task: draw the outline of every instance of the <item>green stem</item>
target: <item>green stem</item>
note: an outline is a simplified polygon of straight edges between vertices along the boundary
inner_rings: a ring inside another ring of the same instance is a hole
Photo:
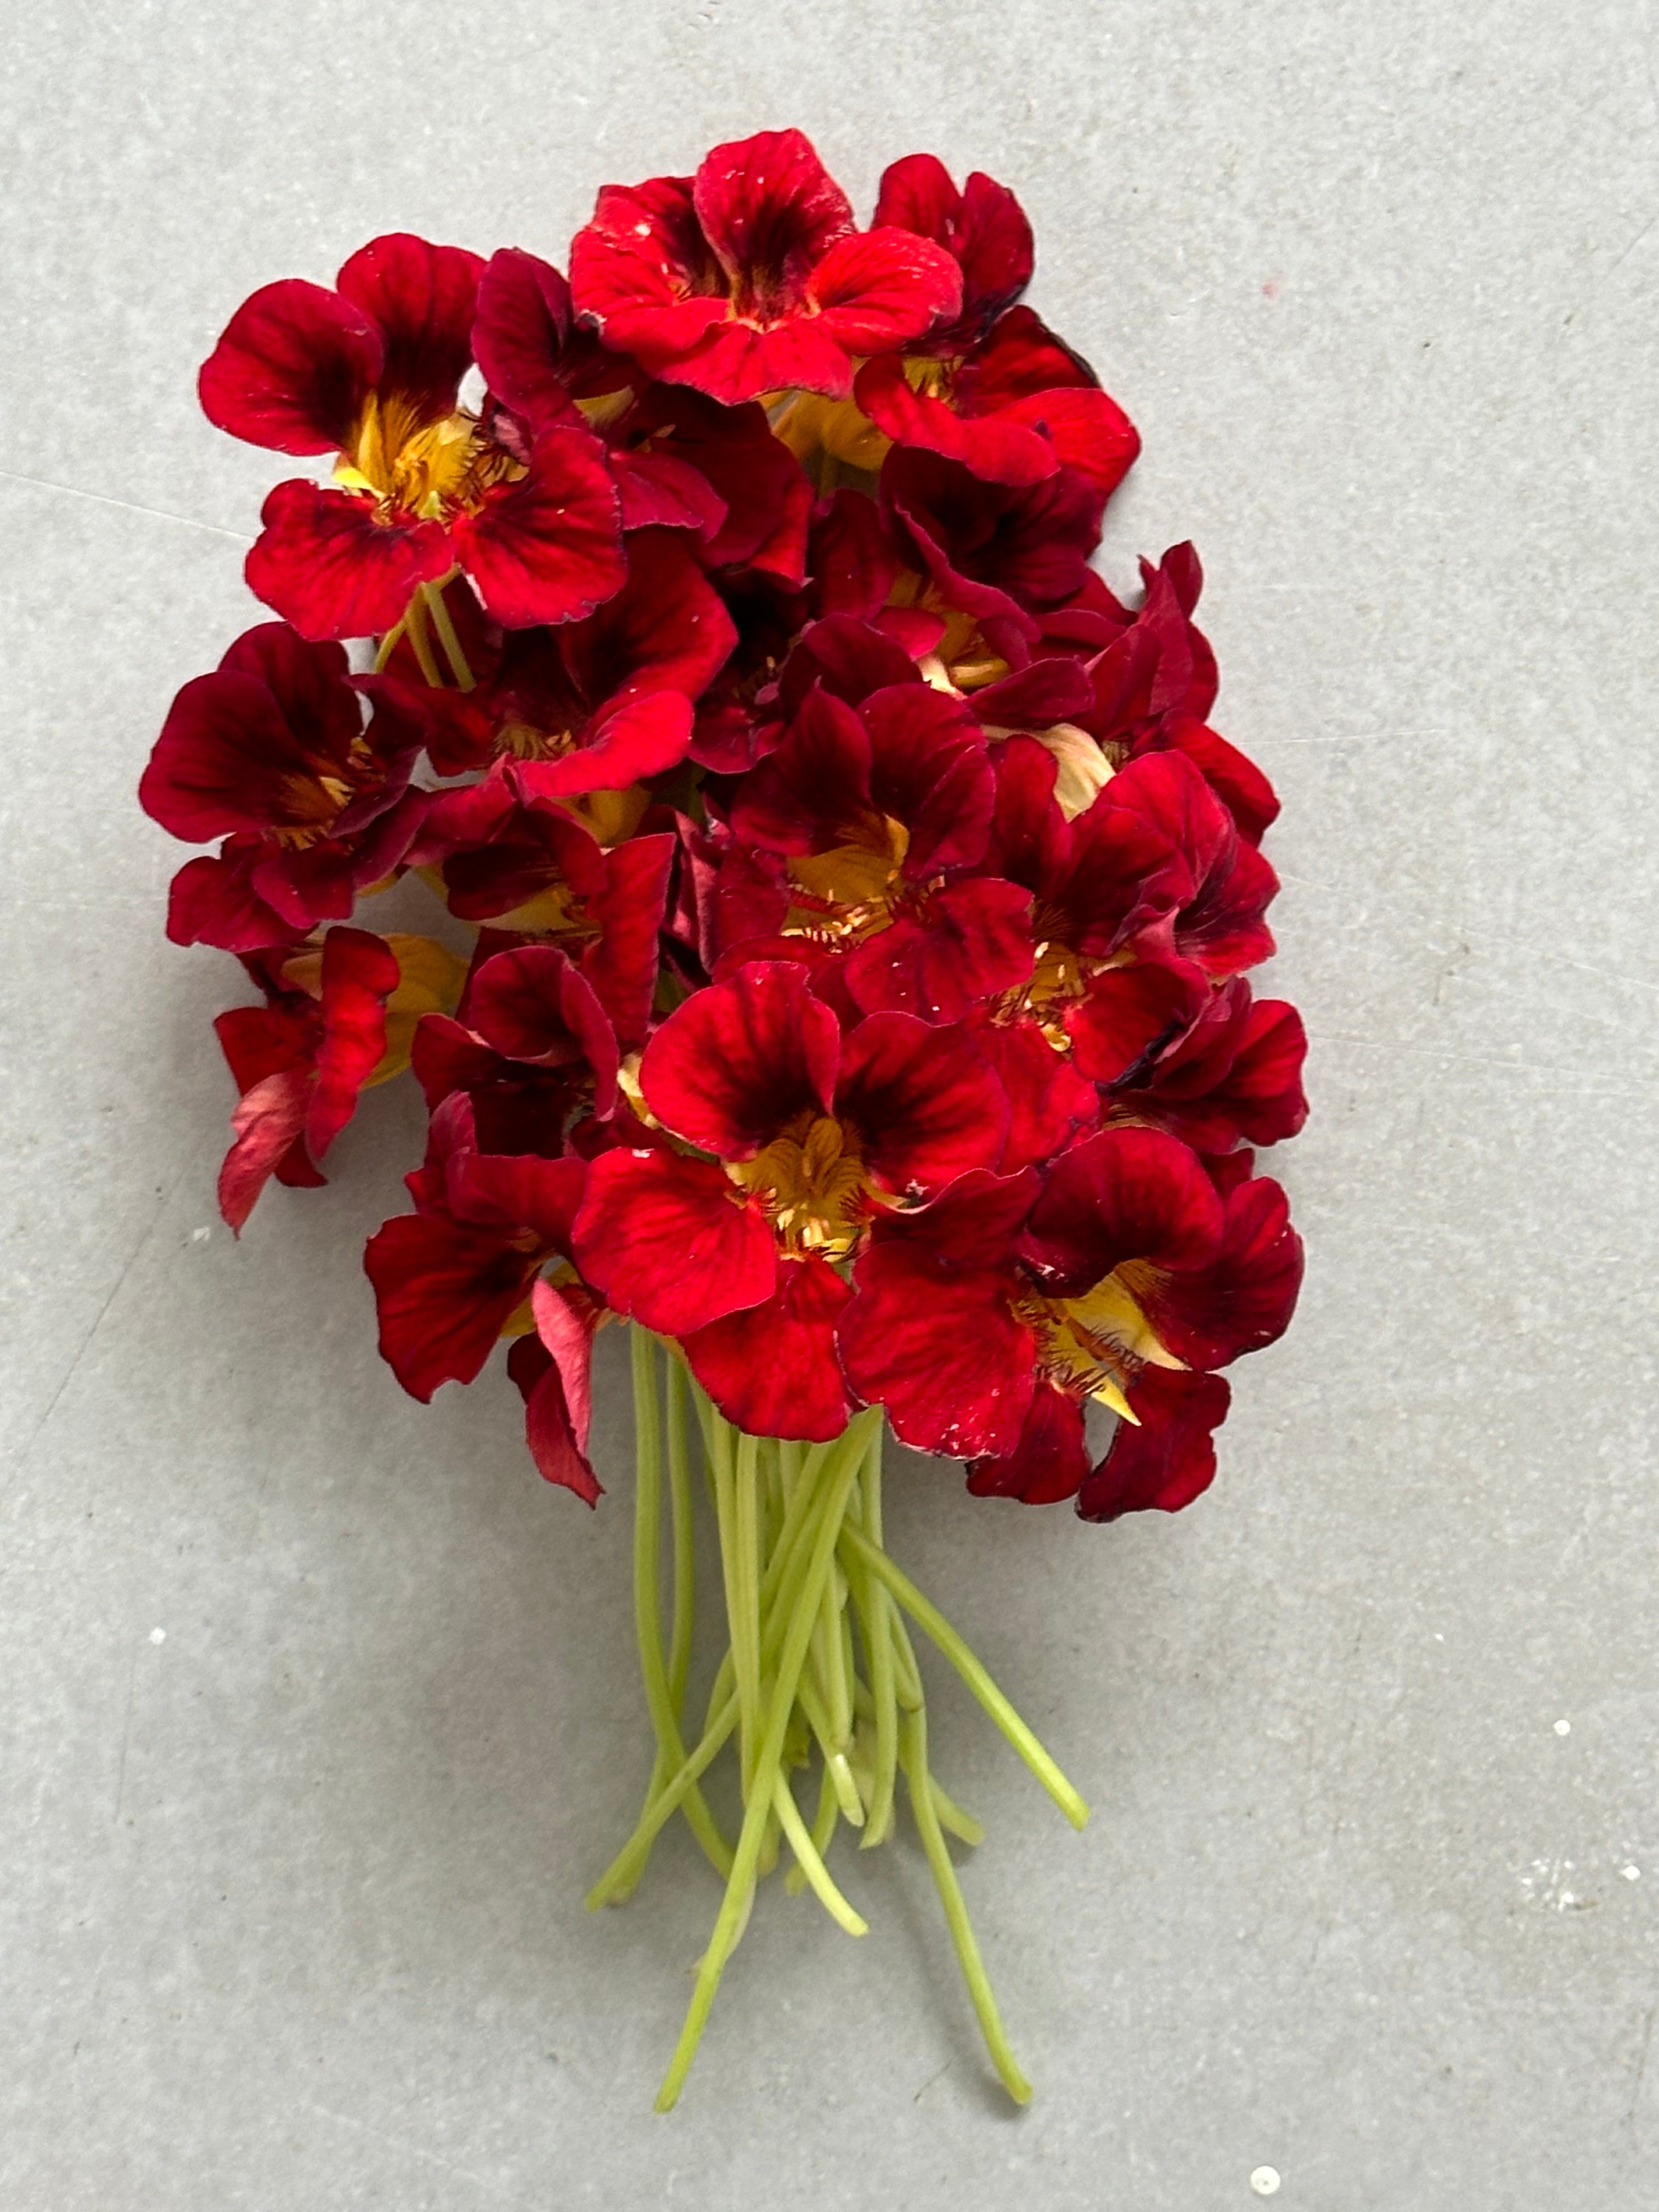
[[[958,1634],[889,1558],[855,1528],[844,1523],[840,1540],[866,1563],[957,1670],[981,1705],[1076,1828],[1082,1829],[1089,1817],[1089,1807]]]
[[[418,590],[410,602],[404,618],[404,632],[422,676],[433,689],[447,688],[433,653],[425,618],[425,600]]]
[[[674,1609],[671,1648],[667,1670],[671,1699],[677,1719],[682,1715],[690,1658],[695,1596],[695,1558],[690,1488],[689,1439],[686,1415],[686,1372],[679,1358],[671,1352],[667,1362],[666,1389],[667,1457],[672,1525]]]
[[[384,672],[404,633],[406,620],[401,619],[385,633],[376,653],[374,668],[375,674]]]
[[[636,1431],[637,1473],[634,1559],[635,1620],[642,1679],[659,1748],[650,1797],[661,1780],[684,1765],[686,1758],[662,1655],[659,1592],[661,1448],[653,1338],[636,1326],[632,1331],[632,1364]],[[699,1789],[694,1786],[685,1799],[686,1818],[704,1850],[722,1876],[729,1875],[732,1856]]]
[[[811,1834],[814,1848],[822,1858],[827,1850],[839,1818],[839,1806],[828,1767],[820,1768],[818,1802]],[[806,1877],[803,1866],[799,1863],[786,1874],[785,1887],[789,1894],[797,1895],[805,1886]]]
[[[868,1923],[847,1900],[829,1874],[799,1811],[787,1778],[779,1771],[773,1784],[773,1799],[784,1833],[796,1858],[798,1867],[826,1910],[848,1933],[858,1937],[868,1933]]]
[[[1001,2080],[1016,2104],[1029,2103],[1032,2092],[1009,2046],[933,1802],[928,1771],[925,1713],[918,1711],[907,1717],[904,1728],[903,1762],[914,1815],[940,1898],[949,1929],[988,2052]]]
[[[475,688],[475,680],[442,594],[446,578],[438,581],[424,583],[419,588],[459,690],[465,694]]]
[[[892,1603],[887,1590],[866,1569],[864,1578],[866,1599],[863,1613],[875,1723],[875,1746],[870,1809],[861,1844],[865,1848],[884,1840],[892,1828],[899,1733],[891,1626]],[[878,1430],[873,1437],[862,1478],[865,1529],[873,1545],[882,1546],[883,1432]]]
[[[736,1587],[729,1625],[741,1696],[746,1685],[752,1724],[744,1743],[745,1759],[757,1751],[761,1709],[761,1661],[760,1565],[758,1528],[758,1439],[750,1434],[738,1432],[735,1459],[733,1542]],[[750,1769],[745,1765],[744,1782],[748,1783]]]
[[[656,2100],[659,2111],[671,2110],[680,2093],[708,2020],[718,1985],[751,1901],[757,1863],[769,1819],[775,1816],[773,1789],[811,1625],[872,1419],[880,1419],[879,1409],[871,1409],[855,1417],[842,1437],[830,1448],[819,1486],[822,1502],[801,1592],[791,1614],[768,1707],[764,1735],[745,1799],[745,1814],[726,1889],[676,2050]]]
[[[735,1730],[738,1716],[737,1698],[730,1694],[713,1715],[702,1739],[681,1768],[646,1805],[629,1839],[588,1893],[586,1903],[593,1911],[608,1903],[621,1903],[630,1894],[643,1872],[655,1837]]]

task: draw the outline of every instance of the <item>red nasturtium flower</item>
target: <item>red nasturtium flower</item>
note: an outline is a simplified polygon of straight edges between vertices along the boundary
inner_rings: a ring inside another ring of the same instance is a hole
[[[714,148],[692,178],[659,177],[636,187],[607,186],[599,193],[593,219],[573,243],[570,277],[576,306],[611,349],[629,353],[653,377],[692,386],[730,404],[786,387],[842,396],[852,387],[853,358],[913,337],[960,313],[962,283],[955,259],[936,245],[891,224],[857,232],[849,204],[801,132],[784,130]]]
[[[521,455],[495,441],[488,422],[459,404],[459,386],[471,362],[471,336],[482,260],[472,253],[395,233],[372,241],[342,266],[334,291],[295,278],[263,287],[239,309],[200,374],[201,403],[212,422],[237,437],[289,454],[337,454],[333,486],[296,478],[276,485],[263,507],[264,532],[247,558],[249,586],[307,638],[347,637],[391,629],[418,587],[463,570],[495,618],[509,626],[562,622],[590,611],[616,591],[626,575],[617,494],[598,441],[577,422],[555,426]]]

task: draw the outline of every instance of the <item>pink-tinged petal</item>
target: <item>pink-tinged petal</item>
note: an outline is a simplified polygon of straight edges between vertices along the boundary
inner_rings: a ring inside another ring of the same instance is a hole
[[[506,248],[491,256],[479,280],[471,345],[489,389],[538,432],[561,422],[578,419],[564,365],[573,329],[569,284],[553,265],[520,249]]]
[[[614,1033],[592,986],[560,949],[548,945],[529,945],[495,954],[475,970],[469,982],[464,1012],[467,1022],[490,1047],[507,1058],[547,1067],[562,1067],[583,1061],[593,1073],[595,1111],[603,1118],[614,1104],[618,1057]]]
[[[1200,1161],[1186,1146],[1160,1130],[1114,1127],[1104,1130],[1065,1153],[1051,1168],[1043,1193],[1034,1207],[1021,1250],[1052,1296],[1077,1295],[1102,1281],[1121,1264],[1136,1261],[1160,1269],[1197,1269],[1214,1260],[1221,1246],[1224,1211]]]
[[[757,1206],[744,1200],[717,1164],[661,1152],[618,1151],[601,1154],[590,1165],[586,1197],[575,1221],[573,1238],[574,1262],[614,1309],[659,1333],[683,1337],[730,1313],[758,1304],[770,1296],[775,1282],[778,1256],[772,1231]]]
[[[1107,1085],[1136,1081],[1142,1063],[1174,1041],[1200,1014],[1210,993],[1207,981],[1195,967],[1151,961],[1107,970],[1091,981],[1086,997],[1067,1011],[1066,1021],[1079,1073],[1093,1083]]]
[[[564,622],[589,614],[622,586],[627,576],[617,493],[599,445],[585,429],[555,428],[537,441],[524,477],[487,491],[476,512],[459,514],[452,526],[454,550],[490,617],[509,629]]]
[[[394,233],[377,238],[352,255],[337,273],[338,293],[374,319],[385,339],[385,359],[379,386],[383,392],[408,399],[425,419],[436,419],[453,410],[459,386],[472,361],[471,337],[483,259],[465,248],[436,246],[410,234]]]
[[[962,306],[962,273],[950,253],[908,231],[885,227],[841,239],[811,271],[807,293],[818,311],[818,327],[851,354],[870,354],[924,334],[935,324],[952,320]]]
[[[518,1337],[507,1351],[507,1372],[525,1400],[526,1443],[538,1470],[546,1480],[570,1489],[592,1507],[603,1493],[582,1444],[578,1444],[562,1370],[538,1335]],[[538,1280],[533,1290],[538,1293],[548,1287]]]
[[[973,1168],[994,1168],[1002,1154],[1009,1123],[1008,1103],[996,1076],[963,1026],[933,1026],[904,1012],[872,1013],[849,1033],[842,1046],[835,1097],[835,1114],[855,1130],[865,1163],[878,1182],[892,1194],[918,1199],[933,1195],[957,1176]]]
[[[1034,967],[1031,896],[1024,887],[988,877],[952,884],[928,897],[920,916],[901,915],[891,926],[875,933],[848,955],[845,967],[848,986],[859,1006],[867,1013],[893,1008],[933,1024],[957,1022],[977,1004],[1030,981]]]
[[[222,1216],[238,1237],[268,1178],[294,1143],[304,1125],[310,1088],[310,1069],[295,1066],[268,1075],[247,1088],[230,1116],[235,1139],[226,1156],[218,1177],[218,1202]]]
[[[523,1300],[536,1260],[494,1235],[440,1214],[416,1214],[392,1218],[368,1241],[364,1266],[375,1291],[379,1312],[380,1352],[405,1391],[425,1403],[447,1379],[469,1382],[481,1371],[507,1321]]]
[[[963,300],[960,317],[949,332],[934,333],[935,347],[942,346],[947,336],[969,339],[1025,289],[1033,270],[1034,248],[1030,226],[1013,193],[982,173],[973,172],[958,194],[942,163],[930,155],[914,155],[890,166],[882,178],[873,221],[877,227],[895,226],[935,241],[951,253],[963,270]]]
[[[539,1278],[532,1286],[532,1302],[538,1340],[553,1358],[559,1370],[572,1436],[579,1451],[586,1454],[592,1416],[592,1348],[599,1314],[589,1293],[557,1288]]]
[[[767,314],[786,310],[801,298],[808,276],[832,246],[852,228],[852,210],[845,195],[829,176],[811,143],[797,129],[766,132],[714,147],[698,167],[691,198],[700,228],[731,284],[738,313]]]
[[[309,640],[365,636],[391,629],[401,617],[416,586],[444,574],[453,560],[445,531],[434,520],[410,519],[380,522],[372,498],[295,478],[275,486],[262,507],[263,532],[246,557],[246,575],[250,589]]]
[[[357,928],[332,928],[325,938],[320,975],[320,1001],[323,1027],[313,1086],[303,1129],[312,1159],[319,1161],[353,1114],[359,1094],[386,1052],[386,1003],[399,982],[399,964],[390,947],[378,936]]]
[[[702,1149],[734,1161],[752,1158],[799,1114],[828,1115],[842,1047],[838,1024],[831,1010],[811,994],[806,969],[792,961],[749,963],[727,979],[692,994],[659,1028],[646,1048],[640,1068],[640,1086],[652,1111],[667,1129]]]
[[[253,953],[269,947],[294,943],[305,935],[309,924],[295,927],[268,903],[255,887],[255,868],[270,848],[264,839],[238,836],[228,840],[218,856],[203,855],[186,863],[172,879],[166,932],[170,941],[180,945],[204,943],[238,953]]]
[[[926,1251],[897,1241],[874,1245],[855,1263],[854,1296],[842,1316],[838,1334],[842,1365],[853,1389],[866,1402],[884,1404],[896,1436],[915,1449],[961,1458],[1012,1450],[1018,1437],[1032,1393],[1036,1346],[1033,1334],[1013,1310],[1009,1278],[989,1268],[952,1268]]]
[[[1160,1340],[1177,1357],[1192,1367],[1215,1368],[1276,1340],[1289,1324],[1299,1291],[1304,1263],[1301,1240],[1289,1223],[1287,1201],[1281,1188],[1269,1178],[1255,1178],[1235,1187],[1225,1200],[1224,1226],[1218,1248],[1207,1264],[1186,1272],[1165,1273],[1144,1290],[1137,1284],[1137,1297]]]
[[[775,1293],[763,1303],[729,1315],[683,1338],[682,1347],[694,1376],[726,1419],[750,1434],[799,1441],[824,1442],[840,1436],[853,1410],[836,1352],[836,1327],[851,1294],[841,1278],[819,1256],[779,1261]]]
[[[671,833],[634,837],[605,854],[606,887],[590,902],[590,913],[602,932],[599,939],[582,957],[582,969],[613,1025],[621,1051],[636,1050],[645,1042],[659,967],[659,941],[675,842]]]
[[[239,308],[199,374],[198,391],[203,410],[216,426],[251,443],[297,456],[340,450],[347,444],[364,400],[378,383],[386,357],[379,327],[360,307],[323,288],[295,278],[262,287]]]
[[[1127,1392],[1140,1425],[1121,1420],[1109,1449],[1084,1483],[1077,1508],[1081,1518],[1108,1522],[1127,1512],[1151,1510],[1173,1513],[1183,1509],[1211,1485],[1217,1468],[1212,1433],[1225,1418],[1231,1394],[1225,1380],[1209,1374],[1181,1374],[1148,1367]]]
[[[684,695],[666,691],[629,701],[597,723],[581,743],[554,760],[514,763],[507,770],[509,781],[520,798],[527,804],[549,801],[588,791],[617,791],[675,766],[686,757],[692,732],[692,707]]]
[[[1010,1497],[1029,1504],[1050,1504],[1076,1496],[1090,1473],[1082,1407],[1077,1400],[1043,1379],[1035,1388],[1024,1427],[1012,1450],[1004,1455],[977,1457],[970,1468],[968,1486],[972,1495]]]

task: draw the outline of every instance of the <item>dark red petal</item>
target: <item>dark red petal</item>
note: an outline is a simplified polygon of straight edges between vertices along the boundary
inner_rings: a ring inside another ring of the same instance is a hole
[[[806,969],[793,962],[772,961],[747,963],[727,979],[692,994],[662,1024],[646,1048],[640,1070],[641,1088],[652,1111],[666,1128],[704,1150],[733,1161],[752,1158],[798,1114],[829,1114],[836,1082],[841,1039],[835,1015],[811,992]]]
[[[1254,763],[1205,723],[1188,718],[1171,722],[1165,732],[1169,744],[1191,757],[1233,817],[1242,835],[1256,845],[1279,812],[1279,803],[1269,780]]]
[[[1139,1426],[1121,1420],[1107,1453],[1085,1481],[1077,1510],[1086,1521],[1109,1522],[1128,1511],[1150,1510],[1180,1511],[1210,1486],[1217,1468],[1212,1432],[1225,1418],[1231,1392],[1225,1380],[1213,1375],[1180,1374],[1148,1367],[1127,1393],[1140,1422]]]
[[[375,320],[385,339],[385,361],[379,384],[382,392],[407,398],[424,419],[440,418],[454,409],[459,382],[472,362],[471,337],[483,259],[468,250],[433,245],[411,234],[392,233],[377,238],[352,255],[337,273],[338,292]]]
[[[233,836],[216,856],[203,855],[186,863],[172,879],[166,933],[175,945],[204,943],[241,954],[293,943],[306,934],[307,925],[295,927],[266,902],[255,886],[255,869],[269,848],[263,839]]]
[[[714,147],[699,165],[691,197],[698,222],[740,305],[752,294],[761,311],[774,315],[799,303],[810,274],[832,246],[852,228],[852,211],[846,197],[829,176],[811,143],[797,130],[766,132]]]
[[[630,533],[627,542],[628,580],[592,617],[562,632],[558,642],[568,675],[596,715],[664,691],[677,691],[694,700],[719,672],[738,640],[735,626],[719,595],[709,584],[679,534],[654,529]]]
[[[908,382],[899,355],[885,355],[871,361],[858,375],[855,389],[859,407],[895,444],[933,452],[957,463],[984,481],[1016,485],[1033,483],[1054,474],[1060,463],[1054,444],[1037,429],[998,413],[971,418],[960,416],[942,399],[915,391]]]
[[[1008,1135],[998,1167],[1006,1175],[1053,1158],[1098,1119],[1098,1097],[1092,1085],[1084,1079],[1069,1060],[1060,1057],[1035,1019],[1025,1018],[1009,1022],[980,1020],[973,1028],[976,1045],[997,1073],[1011,1104]]]
[[[896,1194],[926,1198],[969,1169],[994,1167],[1000,1158],[1008,1129],[1009,1105],[998,1079],[964,1027],[931,1025],[903,1012],[878,1012],[858,1024],[845,1039],[834,1103],[837,1117],[851,1123],[860,1139],[862,1157],[879,1184]]]
[[[871,354],[925,333],[933,324],[954,319],[962,305],[962,274],[950,253],[902,228],[879,228],[840,240],[811,271],[807,293],[818,311],[817,327],[852,354]]]
[[[349,654],[338,641],[307,641],[285,623],[263,623],[241,634],[227,649],[219,664],[221,671],[234,671],[260,680],[276,698],[292,727],[312,742],[314,750],[345,763],[362,733],[362,711],[349,677]]]
[[[571,335],[572,316],[569,286],[553,265],[520,249],[507,248],[494,253],[479,279],[471,345],[489,389],[538,432],[559,422],[577,418],[563,363]]]
[[[440,1214],[415,1214],[391,1219],[368,1241],[364,1264],[376,1293],[380,1320],[380,1350],[405,1390],[425,1403],[447,1379],[471,1382],[483,1368],[507,1322],[522,1302],[536,1261],[500,1237]]]
[[[843,1281],[821,1257],[780,1260],[775,1291],[765,1302],[726,1316],[681,1339],[691,1372],[726,1419],[750,1434],[797,1441],[826,1442],[842,1434],[853,1409],[836,1353],[836,1325],[851,1294]]]
[[[1121,1264],[1136,1260],[1164,1269],[1194,1269],[1214,1259],[1221,1244],[1223,1209],[1200,1161],[1184,1144],[1159,1130],[1109,1127],[1065,1153],[1050,1170],[1044,1192],[1034,1207],[1022,1249],[1048,1290],[1057,1296],[1077,1294],[1103,1280]]]
[[[963,270],[963,309],[952,333],[969,337],[1023,292],[1032,274],[1034,251],[1030,226],[1013,193],[982,173],[973,172],[958,194],[943,165],[933,155],[915,155],[891,165],[882,177],[873,221],[877,226],[895,225],[933,240],[953,253]],[[942,344],[944,334],[935,334],[935,346]]]
[[[842,1365],[852,1388],[866,1402],[885,1404],[896,1436],[915,1449],[963,1458],[1012,1449],[1018,1437],[1034,1385],[1035,1338],[1013,1311],[1009,1278],[991,1269],[951,1268],[926,1251],[894,1241],[874,1245],[856,1262],[854,1297],[841,1319],[839,1341]]]
[[[958,1021],[977,1004],[1030,980],[1034,962],[1030,894],[1023,887],[991,878],[977,878],[948,886],[928,898],[918,917],[904,916],[866,940],[847,957],[847,983],[859,1006],[867,1012],[895,1008],[933,1023]]]
[[[1254,1146],[1267,1146],[1295,1135],[1304,1125],[1309,1109],[1301,1077],[1308,1044],[1302,1019],[1296,1009],[1285,1002],[1262,1000],[1253,1005],[1245,1025],[1243,1042],[1224,1085],[1226,1102],[1244,1141]]]
[[[744,1200],[718,1164],[663,1152],[618,1151],[601,1154],[591,1164],[586,1194],[573,1233],[574,1257],[583,1275],[600,1291],[612,1309],[661,1334],[683,1336],[727,1315],[762,1303],[774,1289],[778,1261],[773,1232],[757,1207]]]
[[[526,803],[547,801],[590,790],[617,791],[673,767],[685,757],[692,734],[691,703],[680,693],[665,691],[630,700],[593,725],[580,744],[554,760],[514,763],[507,770],[511,786]]]
[[[309,640],[355,637],[384,632],[399,621],[416,586],[442,574],[453,561],[446,532],[429,519],[380,522],[372,498],[295,479],[274,486],[262,509],[263,531],[246,560],[248,587]]]
[[[399,982],[399,964],[390,947],[377,935],[352,927],[330,929],[324,942],[320,978],[320,1002],[323,1031],[316,1064],[316,1076],[303,1131],[313,1161],[319,1161],[354,1112],[359,1093],[386,1052],[386,1003]]]
[[[174,698],[139,786],[139,803],[150,817],[175,836],[197,843],[239,830],[262,832],[275,825],[298,825],[293,795],[296,786],[307,796],[314,785],[315,765],[308,760],[269,688],[255,677],[222,669],[188,681]]]
[[[1148,961],[1103,972],[1090,983],[1086,997],[1067,1011],[1065,1025],[1072,1039],[1079,1071],[1091,1082],[1107,1085],[1136,1079],[1139,1064],[1177,1037],[1199,1015],[1210,993],[1202,973],[1189,965]]]
[[[309,1066],[293,1066],[266,1076],[246,1089],[230,1117],[235,1139],[223,1162],[218,1179],[218,1203],[222,1218],[239,1236],[266,1181],[294,1142],[304,1124],[310,1087]]]
[[[627,576],[617,493],[599,445],[585,429],[555,428],[538,441],[524,477],[487,491],[475,513],[458,514],[452,526],[455,551],[490,617],[509,629],[562,623],[590,613],[619,588]]]
[[[1144,1296],[1138,1285],[1136,1295],[1161,1341],[1188,1366],[1214,1368],[1273,1341],[1285,1330],[1295,1308],[1304,1271],[1302,1241],[1290,1224],[1285,1193],[1271,1178],[1255,1178],[1232,1189],[1226,1200],[1221,1244],[1208,1264],[1184,1273],[1164,1274]]]
[[[1014,1243],[1042,1186],[1038,1174],[1029,1169],[1010,1176],[975,1169],[957,1178],[928,1204],[901,1212],[878,1213],[872,1223],[872,1237],[877,1244],[897,1241],[929,1254],[935,1260],[971,1273],[1007,1269]]]
[[[1054,1503],[1076,1495],[1090,1473],[1082,1407],[1078,1401],[1045,1379],[1038,1381],[1018,1442],[1006,1455],[975,1458],[969,1473],[968,1487],[973,1495],[1012,1497],[1030,1504]]]
[[[1074,471],[1102,497],[1109,496],[1123,479],[1140,452],[1140,436],[1127,413],[1105,392],[1068,387],[1010,401],[996,414],[969,425],[970,429],[1001,425],[1006,434],[1021,429],[1048,444],[1060,466]],[[974,466],[969,440],[969,465]]]
[[[463,1126],[463,1139],[444,1158],[443,1193],[450,1211],[472,1226],[494,1231],[512,1240],[527,1232],[544,1250],[570,1257],[574,1218],[586,1189],[587,1163],[576,1158],[544,1158],[532,1154],[495,1154],[471,1149]]]
[[[571,248],[570,276],[574,303],[580,314],[599,329],[607,345],[634,356],[654,374],[696,346],[712,325],[724,322],[729,310],[726,282],[695,214],[691,179],[663,177],[634,187],[605,186],[599,193],[592,222],[577,234]]]
[[[622,1052],[636,1049],[645,1042],[659,967],[659,941],[675,842],[671,834],[635,836],[605,854],[606,887],[590,901],[589,912],[602,931],[599,940],[582,956],[582,969],[611,1022]]]
[[[345,447],[363,402],[379,380],[385,358],[382,336],[373,320],[337,293],[293,278],[260,288],[239,308],[199,374],[198,391],[203,410],[216,426],[248,442],[296,455],[320,453]]]
[[[595,1112],[605,1116],[613,1105],[618,1057],[614,1033],[592,986],[562,951],[552,945],[528,945],[495,954],[477,968],[469,981],[464,1012],[467,1023],[494,1049],[510,1059],[555,1068],[584,1061],[594,1074]]]
[[[856,710],[817,687],[807,696],[781,744],[739,787],[732,811],[732,826],[741,841],[784,853],[806,853],[839,842],[838,833],[854,831],[871,811],[871,737]]]

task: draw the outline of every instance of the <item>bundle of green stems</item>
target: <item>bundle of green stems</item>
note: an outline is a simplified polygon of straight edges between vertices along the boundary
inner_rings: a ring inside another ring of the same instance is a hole
[[[918,1627],[955,1670],[1075,1826],[1085,1822],[1089,1808],[959,1636],[886,1554],[882,1537],[882,1409],[865,1408],[835,1441],[809,1445],[748,1435],[726,1422],[692,1378],[677,1349],[631,1324],[637,1452],[634,1567],[637,1645],[657,1751],[644,1805],[632,1835],[589,1894],[589,1906],[624,1901],[643,1875],[656,1835],[678,1812],[726,1886],[683,2031],[656,2102],[665,2112],[677,2102],[704,2028],[721,1975],[745,1928],[757,1886],[788,1848],[787,1891],[810,1888],[843,1930],[861,1936],[868,1925],[830,1875],[824,1854],[842,1820],[868,1849],[893,1834],[901,1781],[988,2051],[1008,2094],[1023,2105],[1032,2092],[1008,2045],[945,1840],[947,1832],[971,1846],[983,1839],[980,1824],[954,1802],[929,1768],[925,1696],[910,1628]],[[691,1657],[696,1576],[690,1408],[695,1410],[718,1528],[728,1640],[707,1702],[701,1734],[687,1745],[684,1711]],[[735,1845],[727,1839],[706,1799],[701,1778],[729,1745],[738,1763],[743,1814]],[[665,1474],[672,1553],[672,1626],[665,1638],[661,1595]],[[791,1778],[818,1764],[817,1805],[808,1823]]]

